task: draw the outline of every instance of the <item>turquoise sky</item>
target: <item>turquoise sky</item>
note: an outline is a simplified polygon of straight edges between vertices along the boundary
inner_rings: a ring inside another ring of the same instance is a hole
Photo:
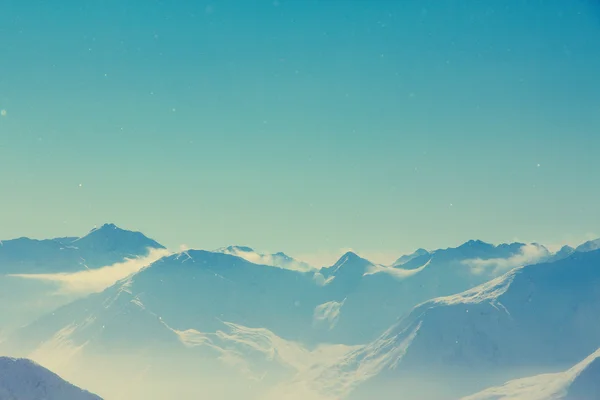
[[[240,1],[5,0],[0,9],[0,215],[0,239],[21,236],[43,237],[82,234],[105,221],[143,232],[167,245],[212,248],[235,243],[302,256],[333,254],[348,246],[379,258],[420,247],[446,247],[474,238],[498,243],[515,239],[553,243],[582,240],[600,231],[600,8],[593,0],[405,0]]]

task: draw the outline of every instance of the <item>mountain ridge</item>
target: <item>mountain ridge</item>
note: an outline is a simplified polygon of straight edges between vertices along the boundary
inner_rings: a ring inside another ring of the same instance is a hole
[[[52,400],[102,400],[100,397],[77,387],[64,380],[54,373],[34,362],[27,359],[0,357],[0,398],[10,400],[31,400],[35,399]]]

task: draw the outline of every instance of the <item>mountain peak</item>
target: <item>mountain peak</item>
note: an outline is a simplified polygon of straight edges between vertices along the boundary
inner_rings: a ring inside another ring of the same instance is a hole
[[[251,253],[255,250],[250,247],[246,246],[231,245],[227,247],[226,246],[225,250],[231,252],[238,252]]]
[[[599,239],[591,240],[584,243],[578,246],[576,249],[577,252],[587,252],[596,250],[600,249],[600,237]]]
[[[393,266],[401,266],[413,260],[426,255],[430,255],[430,252],[422,248],[420,248],[410,254],[403,255],[395,261],[392,265]]]
[[[100,229],[120,229],[113,223],[104,223]]]
[[[498,247],[493,244],[488,243],[480,240],[469,240],[456,248],[457,250],[462,251],[484,251],[489,249],[490,250]],[[507,246],[505,247],[511,247],[511,245]]]
[[[349,261],[362,260],[362,258],[354,252],[352,251],[348,251],[342,255],[338,261],[338,263],[344,261],[348,262]]]
[[[79,388],[67,382],[54,373],[32,361],[27,359],[20,359],[4,357],[0,357],[0,393],[5,393],[12,398],[22,399],[23,398],[32,398],[80,400],[102,400],[101,398],[89,392]]]
[[[368,260],[362,258],[352,251],[348,251],[340,257],[338,261],[331,267],[328,268],[332,270],[332,274],[335,274],[342,269],[347,269],[349,268],[353,270],[357,269],[363,272],[366,267],[371,264]]]
[[[282,252],[278,252],[272,255],[275,257],[281,258],[287,260],[292,260],[292,257],[291,257],[286,254]]]
[[[574,253],[575,253],[576,250],[572,247],[568,245],[564,245],[561,249],[552,254],[548,261],[557,261],[559,260],[567,257]]]
[[[491,244],[489,244],[480,240],[470,240],[466,242],[460,247],[465,246],[491,246]]]
[[[165,247],[141,233],[141,232],[125,230],[120,228],[112,223],[104,223],[101,227],[92,229],[89,233],[73,242],[79,247],[89,247],[99,250],[101,249],[111,251],[119,249],[125,250],[130,253],[136,254],[140,254],[144,253],[144,249],[151,248],[164,249]]]

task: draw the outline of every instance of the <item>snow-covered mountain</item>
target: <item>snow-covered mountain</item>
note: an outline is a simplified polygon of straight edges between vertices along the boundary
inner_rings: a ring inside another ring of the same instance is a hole
[[[560,250],[553,254],[552,255],[547,261],[550,262],[557,261],[566,258],[572,254],[577,250],[571,246],[565,245]]]
[[[517,268],[482,285],[459,294],[430,300],[416,307],[379,338],[331,368],[313,383],[322,390],[329,391],[338,396],[350,395],[354,399],[372,398],[375,393],[381,398],[402,391],[403,398],[436,399],[454,398],[522,375],[523,371],[542,373],[576,363],[600,347],[600,250],[586,253],[576,253],[563,260]]]
[[[282,253],[262,254],[244,246],[232,246],[212,252],[191,250],[163,257],[99,293],[93,294],[56,309],[10,335],[0,346],[5,354],[31,357],[80,385],[109,397],[120,392],[139,399],[155,396],[197,397],[201,393],[189,392],[189,383],[205,377],[204,394],[210,392],[213,398],[254,398],[263,400],[266,388],[292,378],[323,395],[362,397],[387,389],[396,394],[401,382],[405,398],[433,399],[456,398],[517,377],[571,365],[600,345],[593,336],[600,333],[587,319],[597,310],[594,294],[595,274],[582,268],[588,258],[597,257],[598,252],[581,252],[567,246],[552,255],[543,245],[516,243],[495,245],[473,240],[457,247],[430,251],[420,249],[389,266],[375,264],[352,252],[345,253],[334,265],[317,270]],[[163,247],[139,233],[124,231],[109,223],[79,239],[67,238],[44,241],[44,246],[63,246],[57,254],[87,254],[86,266],[95,272],[107,260],[120,260],[143,249],[159,249]],[[56,271],[63,261],[35,264],[33,256],[24,256],[25,271],[40,271],[40,265],[50,265],[50,271]],[[19,302],[0,290],[7,313],[16,311]],[[138,375],[139,384],[125,388],[119,385],[123,376]],[[435,384],[426,384],[428,393],[418,392],[427,374],[436,377]],[[474,375],[481,386],[474,387],[460,380]],[[72,257],[69,271],[83,272]],[[4,280],[7,286],[20,293],[15,281]],[[555,344],[560,350],[551,356],[545,353]],[[45,303],[47,298],[24,295],[29,299]],[[552,322],[562,327],[546,335]],[[224,383],[230,391],[226,395],[217,391]],[[532,301],[521,292],[535,292]],[[11,253],[18,259],[13,242]],[[561,264],[571,272],[562,273]],[[483,370],[491,376],[477,375]],[[574,342],[563,340],[570,335]]]
[[[410,254],[404,255],[397,259],[392,265],[392,266],[397,267],[401,266],[418,257],[426,256],[429,255],[429,251],[421,248],[419,249],[418,249],[414,252]]]
[[[420,261],[424,265],[403,267],[387,267],[374,264],[351,252],[344,254],[334,265],[315,272],[301,272],[294,269],[274,268],[254,263],[228,252],[254,254],[247,248],[231,248],[226,252],[188,251],[162,259],[133,277],[127,284],[127,289],[155,314],[174,322],[177,330],[195,329],[202,332],[215,332],[223,321],[256,328],[265,328],[286,339],[312,343],[325,342],[352,345],[364,343],[377,337],[401,315],[417,304],[430,298],[459,292],[474,286],[494,276],[493,263],[501,263],[512,257],[521,257],[522,251],[527,245],[518,244],[495,246],[477,242],[470,242],[456,249],[439,250],[409,261],[405,265]],[[60,321],[61,315],[69,315],[68,320],[82,320],[89,317],[86,313],[72,317],[69,307],[41,323],[39,340],[43,340],[66,325]],[[72,307],[95,308],[117,292],[126,292],[124,284],[119,284],[99,297],[93,296],[85,302],[75,303]],[[471,265],[465,262],[490,263],[489,273],[473,273]],[[105,325],[113,326],[115,322],[110,321]],[[147,334],[151,336],[153,331],[148,329]]]
[[[0,357],[0,399],[7,400],[101,400],[101,398],[77,387],[65,381],[55,374],[43,367],[27,359],[20,359]]]
[[[600,249],[600,238],[594,240],[588,241],[578,246],[575,250],[579,252],[585,252],[592,251]]]
[[[376,267],[376,265],[352,252],[345,252],[335,264],[329,267],[324,267],[319,270],[319,274],[323,279],[319,281],[328,286],[336,300],[340,300],[348,294],[354,291],[358,286],[364,277],[371,269]]]
[[[79,238],[68,237],[55,239],[37,240],[25,238],[0,241],[0,337],[1,332],[29,322],[41,315],[69,302],[85,293],[65,293],[61,291],[60,281],[51,279],[53,274],[66,279],[68,274],[81,274],[72,276],[80,281],[88,271],[98,271],[104,267],[135,260],[143,261],[147,255],[167,253],[162,245],[138,232],[134,232],[121,229],[112,224],[106,224]],[[126,275],[128,266],[124,264],[113,267],[114,275],[121,275],[117,269],[121,269]],[[31,278],[44,278],[42,279],[24,279]]]
[[[161,249],[165,247],[139,232],[123,230],[112,224],[106,224],[98,228],[93,229],[86,235],[79,238],[65,238],[38,240],[26,238],[22,238],[0,241],[0,274],[60,273],[81,271],[110,265],[128,258],[147,254],[150,249]]]
[[[315,268],[304,262],[296,260],[282,252],[271,254],[265,254],[257,252],[251,248],[246,246],[227,246],[229,247],[221,248],[214,251],[217,252],[236,256],[244,259],[250,262],[257,264],[273,266],[285,269],[307,272],[313,270]]]
[[[159,260],[138,273],[101,293],[91,295],[61,308],[17,332],[5,345],[13,351],[50,365],[64,376],[106,395],[122,389],[117,387],[122,376],[149,368],[143,382],[172,395],[171,380],[148,378],[164,376],[180,378],[195,373],[195,383],[202,377],[214,384],[228,382],[226,386],[233,391],[212,398],[227,398],[243,392],[246,399],[258,396],[264,385],[292,377],[299,369],[316,368],[326,359],[338,357],[351,348],[339,345],[312,345],[307,347],[301,343],[314,343],[319,327],[313,326],[314,310],[324,301],[325,289],[314,281],[312,274],[254,264],[235,256],[201,251],[188,251]],[[139,392],[131,393],[132,398],[144,398]],[[109,359],[119,367],[107,367]],[[98,386],[98,376],[102,376],[102,387]]]
[[[251,327],[267,327],[280,336],[290,339],[308,339],[312,334],[311,324],[315,307],[327,300],[325,289],[315,283],[312,274],[304,273],[251,263],[241,258],[225,254],[191,250],[161,259],[125,281],[117,284],[103,292],[73,303],[37,321],[28,329],[43,340],[72,321],[83,321],[92,317],[95,324],[106,325],[104,333],[94,338],[94,343],[120,338],[121,333],[128,338],[127,331],[136,328],[129,319],[121,320],[116,316],[127,314],[136,315],[133,311],[141,307],[166,321],[169,325],[178,330],[195,329],[202,332],[214,332],[222,326],[221,320]],[[135,321],[139,326],[141,337],[136,338],[135,343],[146,343],[140,339],[152,338],[155,333],[154,328],[144,327],[142,321]],[[81,342],[86,342],[88,338],[84,337]],[[113,337],[107,334],[114,331]]]
[[[600,349],[592,354],[576,365],[564,372],[544,374],[515,380],[508,382],[502,386],[488,389],[474,395],[464,397],[463,400],[595,400],[600,399]]]
[[[458,247],[424,252],[396,267],[386,267],[373,264],[355,255],[342,257],[337,264],[325,271],[326,276],[335,277],[329,285],[333,287],[338,282],[338,301],[344,300],[336,326],[330,333],[330,339],[349,344],[365,343],[374,339],[383,332],[399,317],[416,305],[431,298],[455,294],[476,286],[502,274],[512,268],[546,260],[551,254],[545,247],[535,244],[512,243],[497,246],[479,241],[469,241]],[[340,285],[348,290],[339,290]],[[330,273],[339,269],[334,275]],[[339,285],[343,277],[344,283]]]

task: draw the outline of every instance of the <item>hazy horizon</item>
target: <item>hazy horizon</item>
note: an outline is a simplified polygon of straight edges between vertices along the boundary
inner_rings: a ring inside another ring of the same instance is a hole
[[[572,236],[567,240],[557,243],[544,243],[536,240],[524,241],[514,237],[512,239],[499,242],[493,242],[474,237],[463,240],[428,248],[424,246],[420,246],[404,251],[390,249],[386,252],[374,252],[364,251],[359,247],[344,247],[327,252],[317,251],[310,253],[296,254],[285,251],[285,249],[259,248],[247,243],[225,243],[219,247],[210,248],[190,245],[183,243],[173,246],[166,245],[157,235],[139,230],[134,227],[126,227],[109,221],[105,224],[115,224],[120,229],[139,232],[165,246],[171,254],[191,249],[213,251],[230,246],[248,246],[258,253],[271,254],[282,252],[293,257],[297,260],[307,262],[314,267],[318,268],[332,265],[337,261],[347,252],[353,252],[372,262],[385,265],[391,264],[401,256],[410,254],[420,248],[424,248],[429,251],[457,247],[471,240],[478,240],[495,245],[518,242],[527,244],[536,243],[543,245],[551,251],[555,252],[565,245],[575,247],[587,241],[598,239],[600,235],[589,233],[578,237]],[[29,235],[14,237],[0,238],[0,241],[15,239],[22,237],[38,240],[66,237],[82,237],[93,230],[99,228],[104,224],[94,225],[95,226],[83,233],[72,233],[64,235],[51,235],[47,237],[34,237]]]

